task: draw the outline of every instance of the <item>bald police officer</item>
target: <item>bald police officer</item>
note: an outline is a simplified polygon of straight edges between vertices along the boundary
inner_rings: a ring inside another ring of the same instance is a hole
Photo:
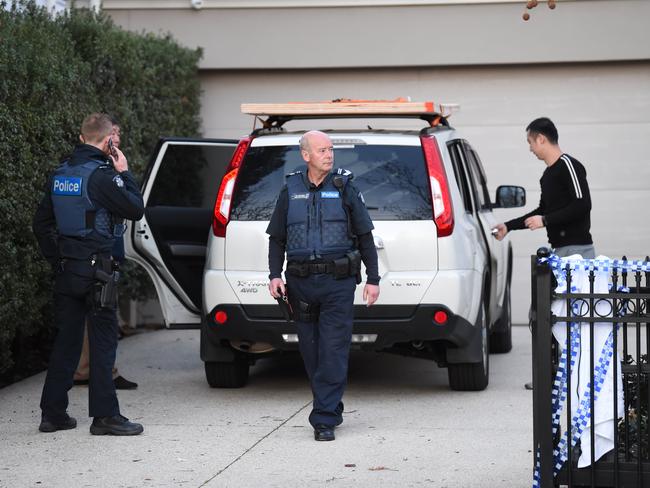
[[[111,149],[112,121],[106,114],[94,113],[84,119],[81,130],[85,143],[76,146],[71,156],[48,177],[44,196],[35,214],[33,228],[43,254],[55,271],[55,322],[58,329],[41,398],[42,419],[39,428],[42,433],[76,428],[76,420],[68,415],[68,390],[73,386],[73,376],[81,352],[86,316],[89,322],[88,328],[90,352],[89,415],[94,418],[89,431],[95,435],[137,435],[143,431],[142,425],[131,422],[121,415],[112,376],[117,344],[116,292],[115,287],[119,274],[111,256],[114,243],[124,232],[123,219],[137,220],[143,216],[144,206],[137,182],[129,172],[126,158],[118,148]]]
[[[267,231],[269,238],[270,293],[275,299],[285,294],[288,288],[299,339],[299,347],[311,385],[313,396],[313,407],[309,417],[316,441],[330,441],[335,439],[334,428],[342,423],[343,404],[341,400],[346,386],[349,353],[352,333],[354,291],[359,280],[360,260],[365,263],[368,278],[362,295],[368,307],[379,297],[379,281],[377,255],[372,234],[373,225],[360,193],[351,182],[352,174],[342,169],[333,172],[333,145],[325,132],[311,131],[304,134],[300,141],[301,154],[307,165],[307,171],[288,174],[286,185],[281,191]],[[288,262],[286,271],[287,287],[281,277],[286,252]]]

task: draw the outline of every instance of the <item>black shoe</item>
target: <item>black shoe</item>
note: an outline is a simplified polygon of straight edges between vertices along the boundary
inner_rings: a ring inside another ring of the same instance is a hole
[[[137,383],[130,381],[126,379],[121,376],[117,376],[113,381],[114,381],[115,389],[120,390],[130,390],[137,389],[138,385]]]
[[[314,437],[316,441],[331,441],[335,440],[334,427],[325,425],[317,425],[314,429]]]
[[[525,383],[524,388],[527,390],[533,390],[533,382],[531,381],[532,382]]]
[[[136,423],[131,423],[128,419],[121,415],[117,415],[112,417],[95,417],[90,427],[90,433],[94,435],[137,435],[143,433],[143,425]]]
[[[76,419],[69,416],[65,420],[56,422],[43,418],[39,426],[39,431],[48,433],[55,432],[61,430],[67,430],[76,428],[77,424]]]

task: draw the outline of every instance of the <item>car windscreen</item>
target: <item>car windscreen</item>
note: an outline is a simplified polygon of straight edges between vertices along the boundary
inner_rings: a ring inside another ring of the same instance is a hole
[[[372,220],[423,220],[432,218],[431,198],[423,154],[420,146],[379,145],[356,144],[334,147],[334,167],[348,169],[354,176],[352,183],[362,194]],[[279,192],[284,184],[286,175],[297,170],[306,171],[305,163],[302,158],[298,146],[266,146],[250,148],[244,160],[238,176],[230,219],[244,221],[270,220]]]

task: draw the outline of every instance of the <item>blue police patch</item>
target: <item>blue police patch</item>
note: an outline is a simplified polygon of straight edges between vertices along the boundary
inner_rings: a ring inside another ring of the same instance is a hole
[[[298,199],[308,199],[309,197],[309,193],[305,193],[303,194],[295,194],[291,195],[291,199],[295,200]]]
[[[52,193],[56,195],[73,196],[81,196],[82,194],[83,179],[80,177],[76,177],[56,176],[53,181],[53,186]]]
[[[338,191],[322,191],[321,194],[321,198],[328,199],[332,199],[339,198],[339,196],[340,196]]]

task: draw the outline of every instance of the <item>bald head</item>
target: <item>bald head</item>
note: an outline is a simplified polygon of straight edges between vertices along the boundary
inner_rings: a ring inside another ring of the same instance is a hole
[[[317,141],[327,143],[331,143],[328,135],[323,132],[315,130],[310,131],[302,135],[299,142],[301,151],[309,152],[309,151],[312,146],[312,141]]]
[[[302,136],[300,140],[300,148],[302,157],[307,164],[309,180],[316,185],[320,184],[328,173],[332,170],[334,158],[333,155],[333,145],[328,135],[319,131],[309,131]]]

